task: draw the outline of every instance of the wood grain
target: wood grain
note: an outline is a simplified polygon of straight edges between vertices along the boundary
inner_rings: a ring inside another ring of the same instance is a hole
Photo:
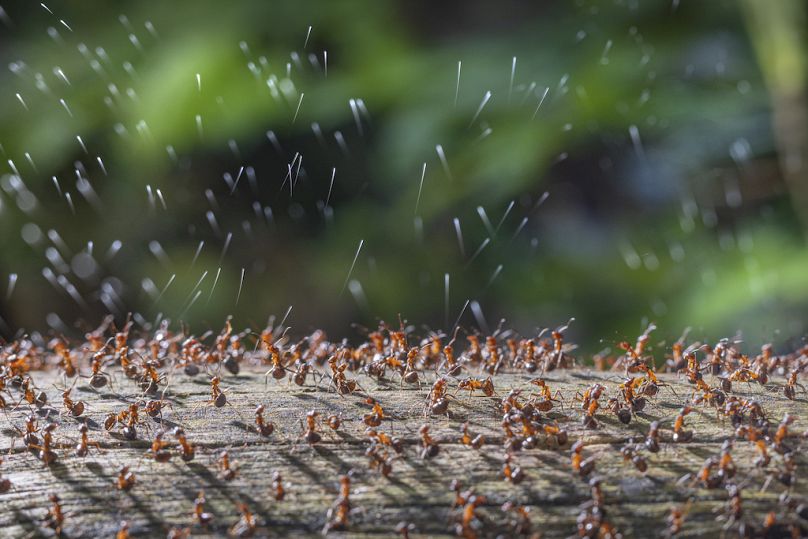
[[[708,457],[716,455],[734,428],[711,407],[699,406],[686,423],[696,433],[691,443],[671,443],[669,425],[693,389],[683,380],[669,374],[661,377],[669,386],[626,426],[603,407],[597,415],[599,429],[584,429],[573,395],[595,382],[602,382],[613,396],[621,379],[617,374],[575,370],[550,372],[545,381],[564,395],[567,403],[546,414],[570,432],[570,440],[564,447],[540,447],[516,453],[514,462],[523,467],[527,478],[517,486],[503,480],[501,469],[504,455],[499,398],[457,392],[446,416],[424,418],[424,404],[429,387],[357,377],[361,387],[380,402],[389,416],[378,429],[400,437],[406,445],[389,478],[368,469],[366,426],[360,418],[371,409],[362,394],[340,395],[325,385],[299,387],[284,380],[266,382],[262,372],[222,377],[229,403],[219,410],[210,404],[208,377],[174,376],[165,397],[170,403],[161,421],[147,417],[134,442],[102,429],[103,417],[140,397],[131,381],[118,377],[101,393],[79,383],[72,397],[86,402],[90,439],[101,445],[84,458],[73,456],[80,420],[65,415],[53,374],[36,373],[36,384],[47,392],[50,404],[34,410],[42,427],[46,417],[56,421],[57,462],[47,467],[25,447],[19,433],[32,409],[27,404],[4,413],[0,447],[5,454],[0,473],[12,482],[12,490],[0,496],[0,536],[16,537],[53,535],[42,521],[51,491],[60,495],[66,515],[64,537],[113,537],[124,519],[133,537],[164,537],[172,527],[189,527],[193,537],[223,536],[239,518],[237,503],[246,503],[258,520],[256,535],[318,535],[324,528],[327,510],[338,496],[338,475],[353,471],[349,535],[392,535],[399,521],[413,522],[416,535],[449,535],[460,510],[452,509],[451,479],[458,479],[488,499],[479,512],[485,525],[481,535],[513,534],[507,516],[500,508],[507,500],[529,506],[533,529],[548,538],[576,535],[576,518],[591,492],[587,482],[571,474],[569,445],[580,438],[586,441],[585,455],[597,457],[595,475],[602,478],[608,519],[626,536],[662,535],[671,506],[692,499],[681,536],[716,536],[722,532],[727,495],[725,488],[705,489],[681,477],[695,473]],[[744,519],[759,528],[767,511],[783,511],[777,500],[785,488],[775,480],[762,492],[767,476],[781,464],[777,454],[765,470],[753,466],[754,448],[748,441],[737,441],[733,451],[739,483],[744,484]],[[761,402],[774,428],[786,411],[798,417],[787,443],[794,451],[799,469],[806,469],[805,442],[795,434],[807,429],[808,407],[802,393],[793,402],[783,397],[782,379],[773,379],[766,386],[735,384],[735,395]],[[196,458],[187,464],[176,455],[167,463],[157,463],[148,455],[150,442],[157,430],[181,425],[196,448]],[[658,454],[644,453],[650,467],[644,475],[625,462],[619,450],[630,440],[641,441],[652,421],[663,421],[663,448]],[[341,416],[342,426],[336,432],[322,424],[323,441],[311,447],[302,440],[302,421],[309,410]],[[494,378],[498,397],[515,388],[530,393],[529,375],[501,373]],[[427,422],[441,449],[437,458],[421,460],[418,429]],[[195,496],[203,488],[214,520],[207,528],[196,524],[192,516]],[[264,404],[276,431],[267,438],[251,429],[257,404]],[[479,451],[460,444],[459,427],[467,420],[474,434],[484,434],[488,441]],[[218,474],[217,455],[226,449],[239,474],[228,482]],[[129,465],[138,480],[128,493],[114,486],[120,466]],[[288,495],[280,502],[272,497],[272,474],[281,473]],[[799,474],[791,496],[801,500],[808,492]]]

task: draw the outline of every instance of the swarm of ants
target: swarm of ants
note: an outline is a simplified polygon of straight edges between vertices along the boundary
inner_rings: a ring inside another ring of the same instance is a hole
[[[299,459],[314,458],[347,436],[357,435],[366,459],[332,478],[338,494],[331,506],[323,506],[322,533],[360,530],[364,512],[356,485],[396,479],[400,463],[429,468],[443,461],[482,453],[506,487],[485,493],[475,481],[476,469],[454,480],[446,492],[446,530],[468,538],[500,534],[538,536],[530,487],[542,479],[542,459],[550,452],[562,458],[552,471],[580,501],[580,512],[570,533],[579,537],[622,537],[616,488],[621,481],[609,467],[609,451],[614,451],[626,477],[653,478],[658,467],[689,444],[710,442],[717,448],[698,465],[682,459],[677,466],[687,468],[668,494],[676,504],[658,524],[660,535],[675,536],[695,520],[702,492],[724,492],[724,506],[709,518],[718,520],[725,534],[747,537],[806,536],[808,507],[796,489],[800,478],[798,416],[770,417],[765,402],[777,398],[785,402],[805,399],[800,377],[808,367],[808,347],[778,355],[770,344],[754,355],[743,354],[740,342],[723,339],[713,345],[686,341],[687,334],[671,344],[652,344],[653,324],[632,344],[625,340],[595,358],[593,371],[565,336],[567,325],[524,338],[500,327],[493,335],[466,334],[466,347],[458,346],[459,330],[417,338],[411,325],[392,328],[383,323],[357,345],[329,341],[321,330],[296,341],[272,321],[262,331],[235,331],[229,319],[219,335],[173,332],[165,321],[154,332],[134,331],[131,320],[118,329],[110,318],[79,343],[58,335],[46,343],[23,337],[0,348],[0,407],[11,428],[12,448],[21,447],[39,467],[55,469],[74,460],[93,459],[122,446],[143,447],[141,459],[163,467],[184,460],[186,466],[206,466],[221,484],[242,484],[246,462],[236,449],[206,448],[208,440],[176,411],[173,385],[192,378],[205,384],[207,396],[190,406],[215,425],[217,417],[240,405],[253,415],[243,426],[249,442]],[[186,523],[170,530],[168,537],[184,537],[198,529],[225,530],[240,537],[257,534],[266,518],[251,502],[237,502],[231,514],[213,514],[203,491],[188,508]],[[263,384],[279,384],[289,395],[302,390],[356,404],[335,414],[322,402],[298,411],[292,423],[276,416],[276,408],[256,395],[234,397],[226,386],[247,374],[258,380],[265,370]],[[275,470],[261,496],[283,505],[308,489],[304,477],[288,477]],[[41,525],[58,536],[71,527],[71,512],[63,510],[61,497],[51,493],[42,508]],[[120,463],[108,479],[117,491],[130,493],[148,487],[139,479],[140,461]],[[14,472],[29,460],[0,460],[0,499],[27,487],[14,479]],[[765,511],[747,509],[743,502],[757,491],[780,490],[776,503]],[[416,395],[416,410],[397,408],[382,389]],[[102,415],[94,398],[104,392],[116,395],[122,405]],[[404,535],[435,523],[400,521],[388,531]],[[119,537],[136,536],[139,524],[129,516],[117,526]],[[605,430],[617,443],[605,448],[596,436]],[[703,438],[704,422],[711,424],[710,439]]]

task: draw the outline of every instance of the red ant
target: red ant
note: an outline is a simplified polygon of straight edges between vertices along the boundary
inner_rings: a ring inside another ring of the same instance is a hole
[[[129,440],[134,440],[137,435],[136,427],[139,422],[139,405],[136,403],[131,403],[128,408],[122,411],[117,414],[113,413],[109,413],[105,418],[104,427],[107,431],[111,431],[117,423],[125,425],[122,432],[124,437]]]
[[[280,351],[273,345],[271,341],[263,340],[266,338],[262,337],[262,339],[268,350],[272,367],[270,370],[265,373],[265,380],[267,380],[270,375],[276,380],[283,379],[286,375],[287,368],[282,363]]]
[[[455,531],[457,535],[470,539],[476,539],[477,535],[477,531],[481,526],[481,522],[477,514],[477,508],[487,502],[485,497],[468,492],[462,497],[464,500],[463,509],[460,523],[455,526]]]
[[[8,492],[11,488],[12,484],[10,480],[1,476],[3,475],[0,472],[0,494],[2,494]],[[1,466],[3,461],[0,457],[0,464]]]
[[[530,509],[522,505],[518,505],[511,501],[507,501],[501,507],[501,511],[512,514],[512,520],[510,524],[514,534],[521,536],[530,536],[532,525],[529,514]]]
[[[116,482],[116,487],[120,490],[126,491],[130,490],[135,485],[136,479],[135,474],[131,472],[128,466],[122,466],[119,471],[118,476]]]
[[[438,455],[440,448],[436,441],[431,436],[429,433],[430,427],[426,423],[420,427],[419,432],[421,439],[422,450],[420,455],[422,459],[432,458]]]
[[[622,424],[626,424],[630,423],[632,415],[630,411],[626,408],[624,408],[617,398],[613,397],[607,401],[607,408],[612,411]]]
[[[160,431],[155,434],[154,439],[151,444],[150,449],[151,454],[155,461],[163,463],[168,462],[171,458],[171,454],[167,447],[170,447],[170,443],[163,440],[164,431]]]
[[[596,383],[586,389],[582,396],[579,392],[576,396],[581,402],[581,408],[584,412],[583,423],[586,428],[597,428],[598,424],[594,417],[595,412],[599,409],[600,405],[598,402],[606,388],[602,384]]]
[[[286,493],[285,489],[283,485],[281,473],[275,470],[272,477],[272,487],[274,491],[274,497],[276,501],[282,501],[284,498]]]
[[[220,473],[221,477],[227,481],[233,480],[237,475],[238,471],[238,467],[232,466],[230,460],[229,455],[227,451],[222,451],[219,456],[218,462],[217,464],[220,469]]]
[[[215,408],[220,408],[224,407],[227,403],[227,398],[225,393],[220,387],[221,379],[217,376],[213,376],[210,381],[211,391],[211,399],[207,402],[214,404]]]
[[[478,390],[482,391],[485,396],[490,397],[494,396],[495,392],[493,382],[490,376],[484,380],[480,379],[470,378],[461,381],[458,385],[458,390],[466,390],[470,392],[470,396],[474,391]]]
[[[207,512],[205,512],[204,507],[206,500],[205,495],[203,490],[200,490],[194,502],[194,516],[197,521],[200,525],[205,526],[209,524],[213,519],[213,515]]]
[[[272,422],[266,421],[263,416],[265,409],[264,405],[258,405],[255,410],[255,417],[256,429],[258,433],[262,436],[266,437],[271,435],[274,430],[274,426]]]
[[[655,421],[650,424],[648,435],[645,440],[646,449],[652,453],[658,453],[660,450],[659,425],[659,422]]]
[[[666,520],[668,527],[667,532],[668,536],[674,536],[681,532],[684,522],[685,517],[689,509],[692,502],[692,498],[684,507],[680,506],[672,507]]]
[[[552,410],[554,402],[563,402],[556,397],[562,397],[560,390],[557,390],[554,395],[544,380],[540,378],[530,380],[530,383],[537,386],[541,389],[542,400],[537,402],[533,403],[537,410],[544,412],[548,412]],[[562,405],[562,411],[563,409],[563,403]]]
[[[474,449],[480,449],[484,445],[485,441],[485,437],[481,434],[474,436],[470,433],[469,428],[469,423],[468,421],[462,424],[461,429],[462,436],[460,442],[465,445]]]
[[[595,464],[595,460],[593,456],[586,459],[583,458],[582,453],[584,447],[584,443],[582,440],[578,440],[572,447],[571,464],[573,471],[577,473],[580,477],[585,478],[594,470]]]
[[[130,539],[129,528],[129,523],[126,521],[121,521],[120,526],[119,524],[119,529],[116,534],[115,539]]]
[[[181,456],[182,460],[188,462],[194,459],[195,455],[195,450],[193,445],[189,443],[186,437],[184,430],[179,426],[174,429],[173,434],[177,441],[180,446],[181,452]]]
[[[322,437],[317,431],[317,419],[320,414],[312,409],[306,416],[306,428],[303,437],[309,445],[313,445],[321,441]]]
[[[505,479],[513,484],[520,484],[525,477],[524,472],[521,467],[511,465],[512,456],[509,452],[505,457],[504,463],[502,469],[502,474]]]
[[[86,403],[82,401],[73,401],[70,396],[73,388],[72,384],[71,387],[63,390],[62,395],[63,403],[66,410],[74,417],[79,417],[85,412]],[[74,383],[75,386],[75,380]]]
[[[680,411],[675,420],[674,425],[673,442],[689,442],[693,437],[693,430],[684,430],[684,417],[694,410],[689,406],[685,406]]]
[[[89,446],[93,446],[100,450],[102,448],[98,442],[89,441],[88,436],[88,432],[89,430],[86,424],[81,424],[79,427],[79,431],[81,435],[81,439],[79,443],[75,449],[75,454],[80,457],[84,457],[88,454],[89,450]]]
[[[447,395],[448,383],[445,377],[441,377],[436,380],[432,386],[428,394],[424,409],[424,413],[425,417],[429,413],[437,415],[442,415],[447,412],[449,403],[447,399]]]
[[[799,368],[794,368],[789,374],[783,392],[785,397],[793,401],[796,397],[796,388],[799,387],[805,392],[805,387],[797,382],[797,377],[801,369]]]
[[[250,537],[255,533],[256,527],[256,523],[254,515],[252,514],[247,505],[243,503],[239,503],[238,508],[241,516],[237,522],[230,528],[229,533],[231,536],[238,537]]]
[[[350,497],[350,487],[351,481],[349,475],[342,475],[339,477],[340,487],[339,497],[329,509],[326,517],[327,521],[323,531],[324,535],[333,530],[343,531],[347,529],[349,525],[349,515],[351,510]]]
[[[623,457],[624,461],[629,461],[634,465],[636,469],[642,473],[646,472],[648,468],[648,464],[646,459],[634,448],[629,446],[626,446],[621,449],[621,453]]]
[[[56,536],[61,536],[64,527],[65,515],[62,508],[60,497],[52,493],[47,497],[51,503],[51,505],[43,519],[51,529],[53,529]]]
[[[363,422],[370,427],[377,427],[381,425],[382,421],[385,417],[384,411],[380,404],[375,399],[368,397],[365,403],[373,406],[372,412],[364,415],[363,418]]]
[[[29,448],[40,450],[38,456],[45,466],[50,466],[57,458],[56,453],[52,450],[53,444],[53,433],[58,426],[56,423],[48,423],[43,430],[42,442],[42,446],[34,445],[29,445]]]

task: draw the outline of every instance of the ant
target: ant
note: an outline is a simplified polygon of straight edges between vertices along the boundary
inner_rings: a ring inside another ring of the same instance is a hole
[[[393,448],[395,452],[400,454],[403,450],[403,445],[400,439],[396,437],[392,437],[383,432],[379,432],[372,428],[366,429],[366,434],[370,439],[372,443]]]
[[[462,367],[455,359],[453,345],[457,337],[457,334],[460,328],[458,327],[455,331],[453,338],[447,345],[443,347],[443,354],[445,358],[445,362],[447,369],[447,374],[451,376],[455,376],[459,374]]]
[[[750,442],[754,444],[756,449],[759,454],[753,463],[758,467],[765,467],[769,464],[771,457],[768,452],[766,443],[763,432],[753,427],[740,426],[736,431],[736,436],[745,438]]]
[[[566,444],[568,440],[568,434],[566,430],[560,428],[557,423],[553,425],[543,425],[542,428],[548,438],[553,439],[558,446],[562,446]]]
[[[210,381],[211,391],[211,399],[207,402],[213,403],[216,408],[220,408],[224,407],[227,403],[227,398],[225,393],[220,387],[221,379],[217,376],[213,376]]]
[[[48,343],[48,347],[52,349],[60,358],[57,366],[62,367],[65,376],[69,378],[75,377],[77,373],[77,370],[73,362],[71,353],[66,343],[62,337],[56,337]]]
[[[62,391],[62,395],[63,403],[66,410],[74,417],[80,417],[84,413],[86,405],[83,401],[73,401],[70,396],[73,386]]]
[[[197,495],[196,499],[194,501],[194,517],[200,525],[207,526],[213,519],[213,515],[205,511],[204,508],[206,501],[204,490],[200,490]]]
[[[8,492],[11,488],[12,484],[10,480],[6,478],[2,477],[2,474],[0,474],[0,494],[2,494]],[[0,458],[0,466],[2,463],[2,458]]]
[[[693,430],[684,430],[684,417],[694,410],[689,406],[686,406],[681,409],[674,422],[674,432],[672,438],[674,442],[689,442],[693,437]]]
[[[254,515],[252,514],[247,505],[243,503],[239,503],[238,508],[241,515],[239,520],[230,528],[229,532],[231,536],[240,537],[250,537],[255,533],[256,527],[256,523]]]
[[[666,521],[668,526],[667,533],[669,537],[676,535],[681,532],[684,522],[685,517],[689,509],[692,502],[691,498],[684,507],[680,506],[676,506],[672,507]]]
[[[50,466],[55,461],[57,457],[56,453],[52,450],[53,444],[53,433],[59,426],[55,423],[49,423],[43,428],[42,444],[41,446],[34,444],[29,444],[29,449],[39,449],[38,458],[42,461],[45,466]]]
[[[193,445],[189,443],[183,429],[179,426],[174,429],[173,434],[180,446],[181,452],[181,457],[183,461],[188,462],[194,459],[195,455],[195,449]]]
[[[327,417],[326,421],[327,425],[334,431],[338,430],[342,424],[342,420],[340,416],[332,414]]]
[[[781,453],[786,452],[783,443],[790,433],[788,427],[795,421],[795,417],[793,415],[786,413],[778,426],[772,441],[776,450]]]
[[[350,499],[350,488],[351,482],[350,475],[341,475],[339,478],[340,485],[339,496],[329,509],[326,517],[327,521],[322,533],[326,534],[332,530],[336,530],[343,531],[347,529],[349,524],[349,516],[351,508]]]
[[[537,378],[529,381],[530,383],[541,388],[542,400],[534,403],[534,405],[540,412],[548,412],[552,410],[554,402],[563,402],[555,397],[563,397],[559,389],[552,395],[550,388],[542,378]],[[562,405],[562,411],[563,409],[563,403]]]
[[[448,383],[446,377],[441,377],[436,380],[432,386],[428,395],[424,410],[424,415],[426,416],[428,412],[437,415],[442,415],[447,413],[449,403],[447,399],[447,395]]]
[[[135,485],[136,481],[136,477],[134,473],[129,470],[131,469],[127,466],[122,466],[119,471],[118,476],[116,482],[116,486],[119,490],[128,491]]]
[[[167,389],[167,385],[163,390],[161,397],[159,400],[152,399],[145,402],[144,409],[148,416],[155,419],[159,418],[159,421],[162,421],[162,412],[165,407],[173,407],[170,402],[165,400],[165,393]]]
[[[23,436],[23,441],[29,449],[34,448],[40,444],[39,438],[36,433],[39,432],[36,416],[32,414],[27,417],[26,421],[25,432]]]
[[[349,365],[346,363],[339,365],[336,364],[336,354],[330,358],[328,362],[332,372],[331,381],[329,385],[329,389],[333,384],[340,395],[351,394],[360,388],[356,380],[346,378],[345,371]]]
[[[487,502],[486,497],[469,493],[461,497],[464,498],[463,510],[461,520],[455,527],[456,534],[469,539],[477,537],[477,531],[482,525],[476,512],[478,507]]]
[[[462,436],[460,440],[461,443],[474,449],[479,449],[485,444],[485,437],[481,434],[474,436],[470,433],[469,428],[469,422],[467,421],[461,425],[461,430]]]
[[[119,525],[119,529],[116,534],[115,539],[130,539],[129,528],[129,523],[126,521],[121,521]]]
[[[440,448],[436,441],[431,436],[429,433],[430,427],[426,423],[420,427],[419,432],[421,439],[422,450],[420,455],[422,459],[432,458],[438,455]]]
[[[728,529],[736,523],[739,523],[739,535],[743,537],[746,535],[745,524],[741,522],[744,512],[741,493],[741,488],[734,484],[731,484],[726,487],[728,492],[728,497],[726,509],[724,515],[718,517],[719,519],[726,518],[727,522],[724,529]]]
[[[636,413],[641,412],[644,408],[647,400],[642,396],[636,395],[635,391],[639,392],[639,389],[643,384],[645,378],[627,377],[624,383],[620,384],[619,389],[626,404],[628,404],[632,412]]]
[[[595,464],[595,460],[593,456],[586,459],[583,458],[582,453],[584,447],[584,443],[582,440],[578,440],[572,447],[571,462],[572,469],[582,478],[586,478],[594,470]]]
[[[134,440],[137,436],[136,426],[139,421],[139,405],[136,403],[131,403],[128,408],[116,414],[113,412],[107,415],[104,423],[104,427],[107,431],[111,431],[118,422],[125,425],[122,431],[124,437],[129,440]]]
[[[321,441],[322,437],[317,431],[317,419],[320,414],[312,409],[306,416],[306,426],[303,437],[309,445],[313,445]]]
[[[155,461],[163,463],[168,462],[171,458],[171,454],[168,448],[171,444],[163,439],[165,432],[161,430],[155,434],[154,439],[151,444],[150,449],[151,454]]]
[[[89,452],[89,446],[93,446],[100,450],[102,448],[98,442],[89,441],[88,437],[88,433],[89,429],[86,424],[81,424],[79,427],[79,431],[81,435],[81,439],[75,449],[75,454],[79,457],[85,457]]]
[[[410,533],[416,530],[416,528],[414,524],[404,521],[400,521],[395,528],[396,533],[402,536],[402,539],[409,539]]]
[[[622,424],[629,424],[632,416],[630,411],[622,405],[616,397],[611,397],[607,402],[607,408],[613,412]]]
[[[790,400],[794,400],[796,397],[796,388],[799,387],[804,391],[806,391],[804,386],[798,383],[797,382],[797,377],[801,369],[795,367],[789,374],[787,379],[786,384],[783,390],[784,396]]]
[[[272,487],[274,491],[274,497],[276,501],[282,501],[284,498],[286,493],[285,489],[283,485],[281,473],[275,470],[272,477]]]
[[[652,453],[657,453],[660,451],[659,422],[654,420],[650,425],[648,435],[646,436],[645,443],[646,449]]]
[[[368,467],[371,469],[378,469],[381,474],[385,477],[389,477],[392,472],[392,465],[394,458],[390,456],[389,450],[379,445],[373,444],[366,450],[365,454],[370,460]]]
[[[525,478],[525,474],[520,466],[512,466],[511,461],[513,456],[509,453],[506,454],[502,469],[502,473],[505,479],[515,485],[520,483]]]
[[[530,509],[522,505],[518,505],[511,501],[507,501],[501,506],[501,510],[512,515],[512,519],[510,524],[514,533],[520,536],[527,536],[531,533],[532,525],[529,514]]]
[[[190,529],[188,527],[182,528],[172,527],[169,531],[167,535],[167,539],[187,539],[191,537]]]
[[[648,468],[648,464],[646,459],[634,448],[629,446],[626,446],[621,449],[621,453],[623,457],[624,461],[629,461],[634,465],[636,469],[642,473],[646,472]]]
[[[719,464],[719,462],[714,455],[708,458],[707,458],[697,474],[695,480],[699,480],[705,488],[712,489],[717,488],[722,482],[723,478],[719,475],[712,475],[711,473]]]
[[[233,480],[237,475],[238,471],[238,467],[236,465],[235,467],[231,466],[229,455],[227,451],[222,451],[219,456],[219,459],[217,464],[220,469],[220,473],[221,477],[227,481]]]
[[[297,385],[301,386],[305,385],[306,379],[309,373],[316,375],[317,373],[310,364],[302,362],[298,362],[298,369],[294,373],[292,377],[293,382]]]
[[[576,396],[581,402],[581,408],[584,412],[583,423],[586,428],[597,429],[598,424],[594,417],[595,412],[600,408],[599,400],[606,388],[597,382],[585,390],[583,394],[578,393]]]
[[[274,431],[274,427],[273,423],[265,420],[263,416],[265,409],[264,405],[258,405],[255,410],[255,417],[256,429],[258,433],[262,436],[267,437],[271,435]]]
[[[795,474],[797,465],[796,464],[793,453],[788,452],[783,454],[783,470],[777,474],[777,478],[785,487],[792,487],[796,479]]]
[[[31,405],[35,405],[39,407],[44,406],[47,402],[47,396],[43,390],[38,393],[35,393],[34,389],[36,389],[31,378],[29,377],[24,377],[20,385],[20,390],[22,391],[23,395],[18,405],[24,400]]]
[[[111,376],[103,371],[103,359],[106,355],[107,347],[93,354],[91,365],[91,375],[89,378],[89,383],[92,388],[96,389],[100,389],[104,387],[109,383],[111,384]]]
[[[286,375],[287,368],[283,365],[280,352],[266,337],[261,337],[265,344],[270,355],[270,360],[273,367],[265,373],[265,381],[268,381],[268,377],[271,375],[275,380],[283,379]],[[303,374],[305,382],[305,373],[304,376]],[[302,383],[297,385],[303,385]]]
[[[50,493],[48,498],[51,503],[51,505],[43,519],[49,528],[53,529],[56,536],[61,536],[64,524],[65,518],[60,499],[56,494]]]
[[[719,468],[718,475],[719,480],[730,479],[735,476],[736,468],[733,459],[731,455],[732,443],[729,439],[722,445],[722,449],[718,465]]]
[[[404,372],[402,375],[402,379],[405,383],[412,384],[419,383],[419,378],[415,363],[417,357],[419,352],[419,348],[411,348],[407,355],[406,364]]]
[[[370,427],[377,427],[381,425],[382,421],[385,417],[384,411],[380,404],[376,400],[371,397],[368,397],[365,402],[373,407],[372,412],[364,415],[363,418],[363,422]]]
[[[490,397],[494,396],[495,392],[493,382],[490,376],[485,379],[485,380],[470,378],[461,381],[458,385],[458,390],[465,390],[469,391],[471,396],[476,390],[482,391],[485,396]]]

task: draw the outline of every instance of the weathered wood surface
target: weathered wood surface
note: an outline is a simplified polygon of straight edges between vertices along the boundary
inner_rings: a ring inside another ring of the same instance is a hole
[[[52,536],[41,520],[48,507],[48,493],[59,493],[65,513],[64,537],[113,537],[123,519],[129,522],[132,537],[164,537],[171,527],[189,527],[193,536],[223,536],[239,517],[236,503],[246,502],[260,523],[256,535],[320,535],[326,520],[326,512],[337,496],[339,474],[354,470],[349,534],[392,535],[398,521],[413,522],[417,533],[433,536],[452,534],[454,494],[448,486],[454,478],[488,498],[479,511],[487,525],[482,534],[511,533],[506,516],[499,507],[508,500],[529,506],[533,529],[548,537],[574,536],[579,506],[590,498],[589,484],[571,473],[569,445],[578,439],[586,439],[585,456],[597,456],[595,475],[602,477],[608,519],[626,536],[653,536],[663,533],[671,506],[692,499],[681,536],[717,536],[723,531],[727,492],[724,488],[704,489],[680,477],[697,471],[708,456],[719,454],[722,442],[734,431],[728,420],[719,418],[714,408],[699,406],[686,420],[696,434],[691,443],[671,443],[669,427],[683,402],[691,396],[692,388],[674,375],[661,377],[669,386],[626,427],[604,408],[597,414],[599,429],[583,429],[580,409],[568,399],[594,382],[601,381],[613,396],[621,379],[615,374],[582,370],[550,372],[544,379],[567,398],[567,405],[550,413],[570,433],[570,442],[561,448],[540,448],[518,452],[515,459],[528,477],[517,486],[503,480],[501,470],[504,452],[499,399],[458,393],[448,416],[424,418],[423,405],[430,385],[385,384],[360,376],[361,386],[381,403],[389,417],[379,429],[399,436],[407,444],[389,479],[367,469],[365,426],[360,419],[370,408],[359,394],[342,396],[310,381],[307,387],[265,379],[262,373],[222,376],[229,404],[220,410],[210,406],[207,376],[175,376],[166,397],[173,405],[164,412],[164,426],[182,425],[196,448],[196,459],[187,464],[176,456],[167,463],[157,463],[148,456],[149,442],[162,425],[150,417],[134,442],[102,429],[104,414],[124,408],[132,399],[119,396],[132,382],[116,378],[114,386],[100,393],[78,384],[72,398],[86,401],[90,439],[102,444],[85,458],[76,457],[69,446],[57,450],[58,460],[48,468],[25,447],[18,433],[31,409],[26,405],[4,413],[0,444],[4,457],[0,472],[14,484],[10,492],[0,495],[0,537]],[[753,467],[754,448],[749,442],[738,441],[733,451],[739,483],[743,483],[745,518],[758,528],[767,512],[780,509],[777,498],[784,489],[775,479],[764,492],[759,489],[780,462],[775,454],[767,470]],[[808,406],[802,392],[794,402],[783,398],[782,379],[773,379],[767,386],[735,384],[735,394],[761,402],[774,428],[786,411],[798,417],[791,431],[799,434],[808,428]],[[50,403],[36,411],[43,426],[46,414],[61,424],[54,437],[58,444],[76,444],[79,420],[64,415],[59,394],[46,374],[37,373],[37,385],[48,393]],[[641,441],[653,420],[663,421],[663,448],[658,454],[645,453],[650,469],[643,475],[623,460],[619,449],[633,437]],[[322,425],[323,441],[311,448],[301,439],[301,419],[309,409],[342,416],[343,426],[336,432]],[[442,449],[435,459],[421,460],[418,428],[427,421]],[[256,404],[264,404],[276,431],[265,439],[250,429]],[[514,387],[530,391],[529,374],[497,375],[495,389],[500,397]],[[479,452],[459,443],[459,426],[469,420],[472,432],[485,434],[488,442]],[[195,496],[203,488],[214,522],[204,529],[192,517]],[[240,471],[229,483],[218,476],[217,454],[225,448]],[[126,463],[137,476],[137,485],[127,493],[113,487],[120,467]],[[273,471],[281,472],[288,493],[283,501],[275,501],[270,490]],[[794,435],[787,442],[794,450],[799,470],[807,468],[803,437]],[[808,491],[799,473],[792,495],[801,500]]]

